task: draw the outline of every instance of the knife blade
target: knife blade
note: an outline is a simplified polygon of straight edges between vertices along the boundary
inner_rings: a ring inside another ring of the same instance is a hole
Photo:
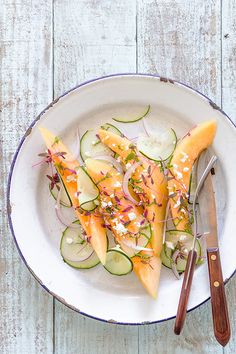
[[[213,188],[212,174],[210,173],[207,177],[201,190],[198,197],[201,221],[202,223],[202,227],[205,237],[207,255],[208,265],[208,271],[209,275],[211,296],[212,312],[214,331],[215,336],[218,342],[223,346],[227,344],[230,338],[230,327],[227,304],[225,293],[222,271],[221,266],[219,248],[217,226],[217,219],[214,186]],[[200,176],[202,169],[210,161],[210,155],[208,151],[206,151],[198,166],[198,172]]]

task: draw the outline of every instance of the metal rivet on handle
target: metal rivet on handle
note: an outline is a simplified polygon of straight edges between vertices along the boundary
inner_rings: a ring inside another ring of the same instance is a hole
[[[214,284],[215,287],[219,287],[220,283],[217,281],[215,281]]]
[[[211,255],[211,260],[216,260],[216,255]]]

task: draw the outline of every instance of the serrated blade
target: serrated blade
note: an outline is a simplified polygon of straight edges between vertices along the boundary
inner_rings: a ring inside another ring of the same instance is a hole
[[[199,207],[202,225],[202,230],[205,236],[206,244],[207,249],[217,249],[218,247],[217,221],[216,209],[215,198],[215,194],[213,186],[212,177],[212,173],[209,173],[200,192],[198,197]],[[201,171],[205,168],[210,159],[210,155],[208,151],[206,151],[199,161],[198,168],[198,175],[201,175]]]

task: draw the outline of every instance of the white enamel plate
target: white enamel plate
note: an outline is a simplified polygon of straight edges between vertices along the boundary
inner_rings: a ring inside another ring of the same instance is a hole
[[[185,85],[161,78],[147,75],[117,75],[94,80],[81,85],[54,101],[33,123],[24,136],[14,158],[9,178],[8,193],[8,211],[11,229],[20,254],[29,269],[44,288],[66,305],[85,315],[101,320],[126,324],[137,324],[158,322],[174,317],[176,313],[182,281],[175,278],[171,271],[163,267],[161,277],[158,300],[154,300],[147,294],[133,274],[120,277],[113,276],[106,272],[101,265],[89,270],[76,270],[65,264],[60,255],[60,237],[63,229],[55,215],[54,201],[50,196],[46,176],[47,166],[32,167],[39,159],[37,154],[46,150],[37,126],[44,126],[60,136],[72,151],[76,151],[76,130],[79,125],[81,134],[86,130],[97,127],[106,122],[113,123],[131,138],[137,136],[143,128],[141,122],[127,124],[114,122],[111,118],[141,110],[150,104],[151,108],[149,118],[153,125],[158,120],[176,130],[178,137],[182,136],[195,124],[211,119],[217,119],[218,129],[213,148],[220,160],[216,169],[217,209],[218,213],[220,248],[224,280],[229,279],[236,270],[236,261],[235,253],[236,245],[236,216],[235,189],[236,157],[236,129],[227,116],[209,99]],[[188,309],[193,309],[208,299],[210,295],[207,270],[207,265],[205,264],[196,269]]]

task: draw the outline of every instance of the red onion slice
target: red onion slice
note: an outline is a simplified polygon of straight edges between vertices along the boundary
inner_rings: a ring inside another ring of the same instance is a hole
[[[150,133],[149,133],[145,118],[142,120],[143,127],[145,132],[148,137],[150,136]]]
[[[121,242],[126,246],[133,249],[134,250],[138,251],[142,251],[153,252],[153,249],[144,247],[138,245],[134,245],[131,241],[123,240],[123,238]]]
[[[61,197],[61,193],[62,189],[60,184],[60,189],[57,196],[55,207],[55,211],[58,219],[64,226],[73,228],[77,228],[81,227],[80,225],[72,223],[72,221],[69,221],[62,213],[60,201]]]
[[[114,157],[107,155],[99,155],[91,157],[94,159],[102,160],[106,161],[110,163],[116,168],[119,173],[123,174],[123,169],[121,165]]]
[[[138,205],[139,203],[138,201],[134,199],[130,193],[128,185],[129,181],[129,180],[136,169],[141,163],[142,162],[135,162],[126,172],[123,179],[122,186],[125,197],[130,200],[133,204]]]
[[[175,263],[171,263],[171,267],[172,271],[177,279],[179,280],[180,278],[180,276],[177,270],[176,264]]]

